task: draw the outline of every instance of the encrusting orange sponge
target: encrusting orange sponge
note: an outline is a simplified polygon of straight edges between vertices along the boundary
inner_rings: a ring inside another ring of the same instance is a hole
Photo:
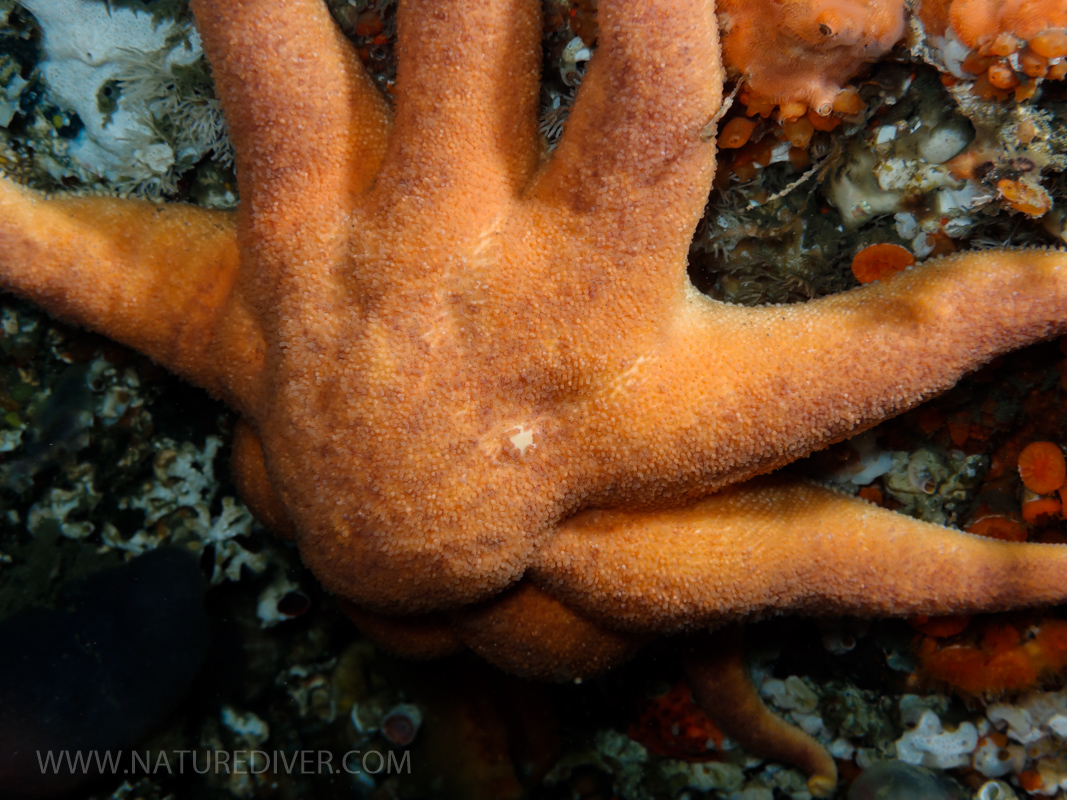
[[[723,57],[727,71],[742,77],[751,96],[774,104],[789,106],[793,113],[784,116],[799,117],[809,107],[822,116],[829,115],[845,81],[854,76],[864,64],[875,61],[891,49],[902,36],[905,29],[905,0],[721,0],[717,5],[723,34],[722,45]]]

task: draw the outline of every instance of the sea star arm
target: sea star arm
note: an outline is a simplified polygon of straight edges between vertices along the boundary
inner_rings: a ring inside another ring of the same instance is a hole
[[[292,293],[300,282],[269,279],[308,275],[308,264],[321,271],[338,262],[347,244],[347,221],[357,197],[369,187],[380,165],[388,139],[391,115],[381,94],[364,71],[355,52],[319,0],[198,0],[192,5],[236,151],[241,203],[238,212],[241,244],[251,258],[241,278],[250,286],[249,296],[267,302],[272,292]]]
[[[57,316],[85,326],[138,350],[239,408],[257,392],[263,342],[241,299],[234,291],[239,259],[232,214],[181,205],[158,206],[147,202],[106,198],[49,198],[5,179],[0,179],[0,285],[32,300]]]
[[[539,554],[530,578],[568,606],[607,625],[630,630],[681,630],[787,611],[808,614],[882,616],[958,614],[1063,602],[1067,597],[1067,546],[1003,542],[929,524],[818,486],[776,477],[760,478],[726,490],[684,508],[658,511],[587,511],[566,521]]]
[[[558,225],[586,251],[567,254],[571,271],[585,265],[598,272],[596,279],[631,309],[638,308],[651,317],[663,298],[663,284],[679,290],[688,283],[685,266],[690,239],[705,205],[715,166],[715,145],[707,132],[721,104],[722,80],[714,4],[705,0],[684,0],[668,3],[603,2],[598,6],[598,44],[557,149],[527,194],[532,207],[553,206],[560,217]],[[615,259],[599,257],[610,252]]]
[[[539,5],[521,0],[489,0],[479,4],[476,14],[466,3],[437,0],[410,0],[398,8],[398,71],[395,92],[397,113],[394,133],[375,186],[380,213],[389,213],[394,230],[410,224],[437,237],[462,233],[446,221],[459,220],[477,236],[526,186],[538,165],[537,109],[539,88],[541,15]]]
[[[253,205],[249,216],[270,215],[292,205],[291,213],[310,217],[315,210],[307,204],[327,202],[350,207],[354,197],[368,188],[378,170],[387,142],[391,116],[380,92],[367,75],[354,50],[331,18],[325,4],[316,0],[197,0],[192,7],[236,149],[242,205]]]
[[[809,775],[808,790],[816,797],[829,797],[837,783],[837,767],[832,755],[816,739],[782,719],[767,708],[750,678],[744,654],[744,636],[742,627],[733,625],[693,642],[682,658],[694,699],[724,733],[747,749],[762,756],[795,764]]]
[[[611,409],[608,419],[623,420],[623,429],[600,438],[618,450],[619,442],[629,437],[631,462],[662,479],[649,490],[660,495],[711,490],[776,468],[904,410],[950,387],[964,374],[1000,354],[1067,330],[1067,252],[1051,250],[973,252],[942,259],[900,274],[895,279],[803,304],[749,309],[719,304],[690,291],[664,340],[648,352],[645,363],[628,376],[625,386],[603,402]],[[639,429],[629,421],[644,418]]]

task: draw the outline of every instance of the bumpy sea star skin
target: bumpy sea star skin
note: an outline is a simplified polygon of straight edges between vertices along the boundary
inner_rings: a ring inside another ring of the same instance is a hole
[[[769,613],[946,614],[1067,600],[1067,549],[986,540],[927,525],[802,482],[758,476],[920,402],[996,354],[1067,330],[1067,253],[989,252],[952,257],[855,291],[797,306],[747,309],[718,304],[696,293],[686,277],[686,252],[713,178],[715,146],[702,134],[721,102],[715,11],[707,0],[601,1],[599,46],[554,157],[538,164],[539,4],[533,0],[486,0],[475,15],[459,1],[402,2],[395,119],[318,0],[199,0],[194,8],[238,153],[241,205],[235,215],[111,200],[47,199],[0,181],[0,283],[51,311],[137,348],[234,405],[245,421],[235,444],[235,471],[244,496],[262,519],[296,540],[306,561],[370,635],[414,656],[468,646],[515,673],[564,678],[607,668],[656,633],[701,630]],[[793,758],[812,774],[812,789],[825,794],[834,783],[833,761],[819,745],[769,718],[757,697],[739,690],[710,709],[737,739]],[[689,668],[706,699],[714,682],[738,686],[738,663],[708,660],[696,649]]]

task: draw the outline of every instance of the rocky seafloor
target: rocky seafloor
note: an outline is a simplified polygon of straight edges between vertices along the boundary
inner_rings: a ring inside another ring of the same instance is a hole
[[[229,479],[227,456],[234,415],[136,353],[51,319],[30,305],[4,294],[0,304],[0,682],[0,747],[119,754],[85,780],[22,774],[0,759],[0,794],[97,798],[722,798],[750,800],[809,797],[798,771],[745,754],[718,733],[691,703],[672,641],[651,644],[630,664],[603,678],[565,686],[520,682],[467,655],[421,664],[392,658],[367,643],[300,562],[296,549],[266,533],[244,508]],[[693,245],[690,274],[702,291],[731,302],[792,302],[854,286],[851,257],[870,243],[893,242],[924,256],[953,248],[1062,243],[1067,197],[1067,92],[1060,81],[1027,103],[973,97],[903,48],[856,83],[868,111],[811,137],[802,159],[772,120],[761,122],[747,145],[722,152],[717,187]],[[989,658],[1031,653],[1062,615],[1051,609],[962,620],[941,629],[923,620],[771,620],[749,628],[754,674],[769,705],[829,745],[842,770],[842,798],[1008,798],[1062,795],[1067,784],[1067,694],[1057,670],[995,692],[959,689],[973,675],[931,674],[932,654],[951,648]],[[235,202],[231,147],[182,1],[0,0],[0,164],[6,172],[47,191],[107,192],[232,208]],[[904,513],[965,528],[993,519],[1029,541],[1067,542],[1062,517],[1022,518],[1023,491],[1011,460],[1031,440],[1064,444],[1067,356],[1052,341],[1003,357],[934,401],[793,467]],[[546,2],[546,62],[542,133],[550,151],[591,51],[591,3]],[[393,81],[394,3],[335,1],[335,12],[383,89]],[[115,54],[85,74],[48,51],[46,28],[63,35],[63,9],[111,33]],[[1033,219],[997,186],[1023,180],[1047,193],[1049,209]],[[990,155],[983,169],[961,179],[945,165],[978,139]]]

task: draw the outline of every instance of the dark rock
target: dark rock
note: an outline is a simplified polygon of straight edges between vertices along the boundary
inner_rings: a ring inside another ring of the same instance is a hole
[[[72,769],[66,759],[129,748],[168,716],[182,699],[203,662],[208,648],[208,622],[203,606],[205,584],[194,555],[175,548],[162,548],[86,578],[63,595],[56,609],[31,608],[0,622],[0,794],[4,799],[59,796],[102,770],[93,762],[87,769]],[[63,761],[59,769],[41,769],[48,753]]]

